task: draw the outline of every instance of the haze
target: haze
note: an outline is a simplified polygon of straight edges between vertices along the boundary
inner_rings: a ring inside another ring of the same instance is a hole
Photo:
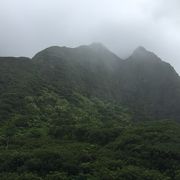
[[[143,46],[147,49],[156,53],[161,58],[174,66],[178,73],[180,73],[180,53],[179,49],[180,45],[180,0],[28,0],[0,0],[0,22],[1,26],[0,31],[0,56],[27,56],[31,57],[36,53],[44,48],[54,45],[63,46],[68,46],[73,47],[84,44],[89,44],[93,42],[100,42],[102,43],[122,58],[128,57],[137,46]]]

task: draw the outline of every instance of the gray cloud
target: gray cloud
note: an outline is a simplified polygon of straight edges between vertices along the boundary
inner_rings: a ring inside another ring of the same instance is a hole
[[[83,44],[88,44],[92,42],[101,42],[121,57],[124,58],[128,56],[137,46],[141,45],[154,52],[164,60],[171,63],[180,74],[180,54],[179,50],[180,44],[180,0],[174,0],[110,0],[28,0],[0,0],[0,22],[1,26],[0,31],[0,56],[32,56],[37,52],[42,49],[52,45],[67,46],[73,47]]]

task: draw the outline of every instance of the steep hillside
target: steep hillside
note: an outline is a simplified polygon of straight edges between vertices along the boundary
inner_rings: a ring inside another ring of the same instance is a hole
[[[0,174],[0,180],[72,180],[77,179],[88,180],[92,179],[97,180],[176,180],[180,180],[180,126],[179,122],[180,110],[180,84],[179,76],[171,66],[152,53],[141,47],[135,50],[133,54],[126,60],[122,60],[102,45],[97,43],[87,46],[81,46],[76,48],[58,47],[50,47],[36,54],[32,59],[24,58],[4,57],[0,58]]]
[[[166,118],[173,118],[180,119],[179,109],[180,101],[180,80],[179,76],[171,65],[163,61],[153,53],[148,51],[141,47],[138,47],[134,52],[128,59],[123,62],[123,67],[120,72],[122,79],[122,85],[120,88],[123,92],[123,102],[124,102],[132,107],[140,117],[138,118],[148,118],[154,117],[159,119]]]
[[[126,60],[122,60],[115,55],[106,48],[100,44],[93,44],[89,46],[81,46],[77,48],[53,47],[44,50],[36,55],[33,59],[35,63],[39,64],[39,68],[46,82],[47,81],[54,86],[59,86],[58,89],[66,88],[73,89],[87,96],[94,96],[99,98],[118,102],[128,106],[135,112],[139,119],[147,118],[151,119],[151,117],[159,119],[168,118],[180,119],[179,107],[180,101],[180,78],[171,65],[163,61],[153,53],[146,50],[142,47],[137,48],[131,56]]]
[[[61,89],[63,87],[73,89],[79,91],[84,94],[90,96],[94,96],[101,97],[107,99],[112,99],[112,95],[114,90],[114,86],[113,73],[119,64],[122,60],[103,46],[104,45],[98,44],[93,44],[89,46],[81,46],[76,48],[56,47],[51,47],[42,51],[33,57],[34,63],[37,63],[44,79],[55,86],[60,86],[57,88]]]
[[[122,104],[129,107],[134,113],[136,117],[135,120],[148,119],[180,119],[180,113],[179,109],[180,105],[180,78],[171,65],[163,61],[153,53],[146,50],[142,47],[137,48],[127,60],[123,60],[118,57],[101,44],[94,43],[88,46],[81,46],[76,48],[58,47],[51,47],[44,50],[35,55],[32,59],[24,58],[1,58],[0,61],[0,78],[1,87],[0,85],[1,96],[0,100],[4,102],[4,97],[9,96],[15,96],[14,93],[19,94],[18,96],[23,96],[23,94],[32,94],[36,93],[44,87],[47,87],[53,89],[61,95],[71,93],[74,91],[82,94],[88,97],[96,97],[103,100],[107,100]]]

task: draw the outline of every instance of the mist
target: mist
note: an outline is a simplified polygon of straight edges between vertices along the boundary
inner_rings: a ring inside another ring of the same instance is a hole
[[[1,25],[0,32],[0,56],[26,56],[31,57],[39,51],[47,47],[55,45],[62,46],[75,47],[84,44],[89,44],[93,42],[100,42],[122,58],[128,57],[137,46],[143,46],[147,49],[155,53],[164,60],[172,64],[179,74],[180,72],[180,55],[179,51],[180,43],[180,1],[176,0],[125,0],[75,0],[32,0],[28,1],[20,0],[1,0],[0,13],[0,21]]]

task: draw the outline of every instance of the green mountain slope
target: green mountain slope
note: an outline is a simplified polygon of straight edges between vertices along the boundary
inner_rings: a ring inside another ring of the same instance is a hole
[[[104,180],[108,179],[117,180],[179,180],[180,176],[180,127],[179,123],[180,87],[179,76],[169,64],[162,61],[157,56],[141,47],[135,50],[133,54],[126,60],[121,59],[101,44],[94,43],[88,46],[81,46],[76,48],[58,47],[50,47],[36,54],[32,59],[26,58],[0,57],[0,64],[0,176],[1,180],[62,180],[78,179],[87,180],[91,179]]]
[[[180,92],[180,80],[179,76],[171,65],[163,61],[153,53],[146,50],[140,47],[136,49],[132,55],[124,62],[123,69],[121,72],[121,76],[123,77],[123,86],[121,87],[123,91],[124,102],[127,104],[132,106],[139,118],[151,118],[152,116],[159,119],[166,118],[173,118],[178,120],[180,119],[179,114]]]
[[[60,89],[63,87],[73,89],[87,96],[94,96],[102,99],[106,99],[118,102],[126,105],[132,108],[136,115],[140,119],[147,118],[151,119],[151,117],[159,119],[166,118],[179,119],[180,91],[180,78],[171,65],[163,61],[154,54],[141,47],[136,49],[132,55],[126,60],[122,60],[115,55],[100,44],[93,44],[89,46],[83,46],[76,48],[69,48],[51,47],[37,54],[32,60],[39,64],[41,72],[46,81],[54,86],[62,86],[57,88]]]
[[[35,93],[44,86],[47,86],[53,88],[60,93],[65,93],[70,91],[74,91],[82,94],[88,97],[96,97],[104,100],[108,100],[123,104],[131,108],[132,111],[136,114],[137,120],[145,118],[168,119],[174,119],[179,120],[180,113],[179,109],[180,101],[180,78],[173,68],[168,63],[164,62],[155,55],[141,47],[136,49],[132,55],[126,60],[122,60],[102,45],[100,44],[94,44],[87,46],[81,46],[76,48],[56,47],[51,47],[44,50],[35,55],[32,59],[20,58],[0,58],[1,69],[0,73],[1,81],[1,85],[0,90],[2,95],[15,90],[22,93]]]

